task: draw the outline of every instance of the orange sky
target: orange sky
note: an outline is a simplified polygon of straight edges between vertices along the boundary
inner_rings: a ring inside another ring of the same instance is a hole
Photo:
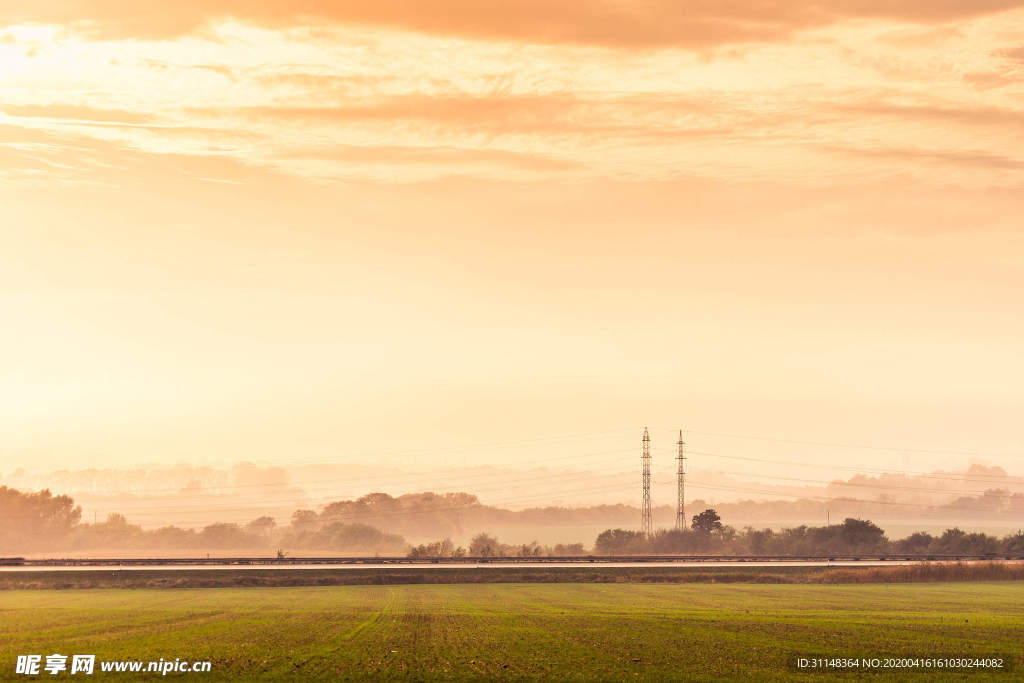
[[[183,1],[146,14],[126,0],[66,0],[31,3],[0,1],[0,468],[122,466],[141,462],[348,461],[435,465],[453,462],[444,449],[486,443],[456,461],[508,462],[509,451],[492,445],[547,435],[618,433],[613,444],[631,454],[643,424],[654,426],[668,450],[672,428],[958,452],[904,456],[906,467],[954,466],[968,458],[1024,470],[1024,303],[1024,2],[1015,0],[758,2],[632,3],[519,1],[494,5],[446,0],[355,2]],[[772,453],[849,465],[849,451],[778,448]],[[767,447],[708,438],[698,446],[743,454]],[[884,451],[856,455],[876,467],[893,461]],[[529,457],[558,449],[545,441]]]

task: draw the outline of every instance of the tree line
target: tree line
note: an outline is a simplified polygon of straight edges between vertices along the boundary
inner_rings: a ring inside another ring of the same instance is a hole
[[[600,533],[595,542],[595,555],[662,554],[780,555],[879,554],[890,553],[948,555],[1024,554],[1024,530],[1001,538],[978,532],[966,532],[958,528],[947,529],[938,537],[926,532],[917,532],[903,539],[889,540],[882,529],[871,521],[847,517],[842,523],[817,527],[804,525],[778,530],[748,527],[740,530],[722,523],[719,515],[713,508],[693,517],[690,529],[661,529],[648,537],[638,531],[626,529],[609,529]]]
[[[278,525],[274,519],[263,515],[246,524],[214,523],[199,529],[189,529],[171,525],[148,530],[130,522],[121,514],[111,514],[103,522],[87,523],[81,522],[81,508],[67,495],[54,496],[49,490],[27,493],[0,486],[0,554],[107,549],[146,551],[151,550],[248,550],[271,549],[321,550],[359,554],[404,554],[410,546],[403,537],[360,522],[347,523],[336,516],[319,514],[306,510],[295,511],[288,525]]]
[[[869,520],[848,518],[839,524],[816,527],[804,525],[778,530],[748,527],[740,530],[724,524],[714,508],[694,516],[689,529],[661,529],[648,536],[637,530],[617,528],[605,530],[598,535],[592,551],[586,551],[582,544],[541,546],[536,543],[519,545],[502,543],[485,532],[474,537],[468,549],[456,546],[449,540],[416,546],[408,553],[412,557],[512,557],[594,555],[670,555],[677,554],[799,556],[817,556],[835,554],[995,555],[999,554],[1024,555],[1024,530],[1001,538],[978,532],[966,532],[958,528],[948,529],[938,536],[925,532],[917,532],[903,539],[889,540],[882,529]]]

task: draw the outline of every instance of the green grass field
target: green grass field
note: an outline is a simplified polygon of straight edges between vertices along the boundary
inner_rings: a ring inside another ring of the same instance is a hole
[[[476,676],[600,679],[816,678],[791,669],[795,657],[1009,655],[1020,662],[1024,649],[1024,583],[961,583],[828,585],[684,584],[512,584],[357,586],[175,590],[0,591],[0,679],[15,678],[15,654],[94,653],[99,659],[212,659],[213,673],[192,675],[197,681],[224,678],[369,677],[462,678]],[[41,679],[79,678],[41,674]],[[993,677],[1009,678],[1020,674],[1004,672]]]

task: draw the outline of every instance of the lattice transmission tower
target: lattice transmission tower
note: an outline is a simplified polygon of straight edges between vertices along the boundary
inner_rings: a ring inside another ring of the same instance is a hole
[[[677,507],[675,528],[683,531],[686,527],[684,486],[685,484],[685,462],[684,447],[685,443],[683,439],[682,431],[680,430],[679,435],[677,461]]]
[[[650,486],[651,478],[650,463],[651,459],[650,444],[650,440],[647,428],[645,426],[642,442],[642,530],[642,534],[646,537],[652,536],[653,528],[651,506]]]

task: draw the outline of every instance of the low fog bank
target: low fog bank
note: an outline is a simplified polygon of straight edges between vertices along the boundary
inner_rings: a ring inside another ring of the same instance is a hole
[[[500,510],[484,520],[517,539],[588,541],[609,525],[634,526],[638,517],[639,472],[600,473],[537,468],[527,470],[487,467],[416,471],[348,464],[280,466],[266,467],[244,462],[221,468],[186,465],[141,467],[132,469],[90,469],[35,473],[20,469],[0,473],[0,484],[22,491],[55,490],[73,497],[82,511],[81,522],[101,523],[114,513],[147,531],[171,525],[194,530],[221,523],[243,526],[260,517],[272,517],[278,525],[287,525],[296,509],[321,511],[338,501],[359,501],[367,491],[385,492],[400,500],[409,491],[469,491],[478,505]],[[782,477],[749,475],[697,469],[687,474],[687,497],[692,506],[716,506],[738,525],[781,526],[841,519],[848,515],[867,516],[889,527],[944,528],[952,523],[992,531],[1013,529],[1023,518],[1024,479],[997,467],[975,465],[958,472],[856,474],[848,478],[816,483]],[[396,520],[359,519],[417,542],[440,530],[464,542],[478,530],[479,513],[466,513],[454,525],[443,519],[418,523],[414,517]],[[654,503],[675,501],[675,474],[655,472],[652,489]],[[673,525],[675,510],[666,505],[654,510],[658,524]]]
[[[30,493],[0,486],[0,553],[8,555],[86,555],[135,556],[270,555],[280,552],[292,555],[340,554],[355,555],[402,555],[416,547],[444,541],[453,549],[470,546],[481,533],[498,533],[504,542],[518,547],[547,548],[578,546],[589,550],[608,529],[618,529],[628,536],[640,518],[639,508],[623,504],[582,507],[546,507],[512,510],[482,504],[476,496],[466,493],[419,493],[396,497],[380,492],[315,508],[298,508],[280,516],[259,514],[242,523],[223,521],[192,527],[177,522],[174,511],[165,510],[165,525],[149,529],[120,513],[109,514],[104,521],[83,519],[82,509],[70,495],[54,495],[48,490]],[[754,528],[771,533],[790,533],[789,528],[830,528],[844,519],[873,519],[883,532],[891,524],[892,539],[922,532],[938,535],[955,526],[967,533],[981,531],[997,537],[1010,536],[1024,519],[1024,495],[997,492],[929,508],[912,507],[915,517],[895,521],[888,516],[905,509],[890,502],[847,499],[715,503],[697,498],[687,505],[690,515],[713,507],[725,522],[720,552],[737,552]],[[670,506],[654,508],[655,527],[673,527],[676,513]],[[678,552],[697,552],[681,540]],[[772,518],[772,524],[757,523]]]

